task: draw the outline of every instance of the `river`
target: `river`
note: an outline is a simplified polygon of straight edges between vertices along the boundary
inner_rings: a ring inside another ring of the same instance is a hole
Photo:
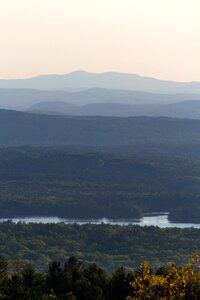
[[[22,222],[27,224],[30,223],[45,223],[43,224],[52,223],[60,223],[62,222],[66,224],[71,224],[75,223],[80,225],[89,224],[93,224],[98,225],[103,223],[104,224],[117,225],[124,226],[128,225],[153,226],[157,226],[161,228],[171,228],[175,227],[180,228],[188,228],[192,227],[196,228],[200,228],[200,224],[186,223],[173,223],[168,220],[168,213],[153,213],[150,215],[146,215],[140,219],[136,220],[132,219],[108,219],[104,218],[98,219],[70,219],[54,217],[29,217],[9,218],[11,219],[5,218],[0,218],[0,222],[4,222],[10,220],[15,223]]]

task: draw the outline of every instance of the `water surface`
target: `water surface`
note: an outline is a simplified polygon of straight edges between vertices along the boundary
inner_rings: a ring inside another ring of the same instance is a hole
[[[27,224],[30,223],[41,223],[45,224],[49,223],[53,223],[57,224],[58,223],[73,224],[75,223],[80,225],[89,224],[96,224],[94,225],[103,224],[118,225],[125,226],[131,224],[131,225],[150,226],[157,226],[161,228],[170,228],[174,227],[181,228],[188,228],[192,227],[196,228],[200,228],[200,224],[186,223],[173,223],[168,220],[168,213],[152,213],[151,215],[147,215],[138,220],[132,219],[108,219],[104,218],[98,219],[72,219],[53,217],[30,217],[6,218],[0,218],[0,222],[4,222],[10,220],[15,223],[22,222]]]

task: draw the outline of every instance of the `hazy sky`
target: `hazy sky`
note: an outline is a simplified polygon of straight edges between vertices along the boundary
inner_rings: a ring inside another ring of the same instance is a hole
[[[93,72],[116,71],[134,73],[165,79],[170,79],[184,81],[196,80],[200,81],[200,0],[0,0],[0,78],[20,78],[29,77],[40,74],[55,73],[66,73],[80,69]]]

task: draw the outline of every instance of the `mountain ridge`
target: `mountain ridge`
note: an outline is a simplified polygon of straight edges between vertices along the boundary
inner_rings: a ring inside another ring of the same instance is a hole
[[[182,119],[159,117],[155,118],[151,117],[137,117],[121,118],[117,117],[75,116],[54,116],[33,114],[22,112],[18,112],[10,110],[0,110],[0,146],[20,146],[24,145],[43,146],[65,146],[69,145],[86,146],[97,146],[114,145],[112,146],[133,145],[160,144],[168,145],[169,143],[176,145],[189,144],[191,145],[195,143],[200,144],[200,120]]]
[[[158,116],[167,117],[185,118],[196,119],[200,119],[200,100],[192,100],[188,101],[184,101],[176,103],[166,104],[134,104],[112,103],[92,103],[79,106],[73,104],[62,102],[41,102],[34,105],[30,107],[27,111],[33,113],[61,115],[86,116],[104,116],[127,117],[145,116],[156,117],[160,117]]]
[[[160,93],[168,93],[172,94],[179,93],[200,93],[200,82],[193,81],[189,82],[180,82],[169,80],[163,80],[145,76],[135,74],[127,73],[114,72],[94,73],[83,71],[75,71],[70,73],[64,74],[53,74],[41,75],[30,78],[22,79],[0,79],[0,88],[30,88],[44,90],[82,90],[89,89],[95,87],[112,89],[116,89],[151,92]]]
[[[131,104],[170,103],[174,103],[189,100],[200,100],[200,94],[166,94],[150,93],[138,91],[120,90],[113,90],[98,88],[93,88],[86,90],[76,92],[62,91],[49,91],[33,89],[12,89],[0,88],[0,106],[3,107],[20,110],[26,110],[31,106],[40,102],[58,101],[62,101],[68,103],[79,105],[94,103],[114,103]]]

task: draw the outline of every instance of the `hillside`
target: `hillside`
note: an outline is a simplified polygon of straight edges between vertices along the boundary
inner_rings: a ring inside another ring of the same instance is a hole
[[[53,116],[32,114],[6,110],[0,110],[0,146],[31,145],[44,145],[48,146],[59,145],[80,145],[91,146],[97,145],[101,146],[106,145],[144,145],[149,143],[154,144],[175,144],[179,145],[191,143],[196,144],[200,144],[200,121],[196,120],[184,119],[158,118],[143,117],[127,118],[105,117],[79,117]]]
[[[90,218],[130,219],[142,217],[144,213],[157,212],[170,212],[169,219],[175,221],[194,223],[200,223],[200,187],[199,183],[200,165],[200,157],[183,154],[165,155],[157,153],[153,154],[149,150],[143,151],[141,147],[138,152],[133,149],[129,155],[107,151],[105,147],[102,152],[87,152],[80,149],[76,150],[64,148],[39,148],[38,147],[0,148],[0,217],[39,216],[51,216],[69,218],[92,219]],[[149,145],[144,145],[147,150]]]
[[[183,118],[200,119],[200,101],[196,100],[197,101],[185,101],[177,103],[167,104],[136,104],[134,105],[118,103],[96,103],[79,106],[77,106],[63,102],[41,102],[32,106],[27,110],[30,112],[44,114],[65,115],[88,116],[109,116],[122,117],[145,116],[151,116],[158,117],[162,116],[169,117]]]
[[[0,88],[0,107],[13,109],[24,110],[30,109],[31,106],[37,104],[41,102],[47,103],[54,102],[63,102],[69,104],[77,105],[81,105],[99,103],[110,103],[133,104],[162,104],[175,103],[183,101],[196,100],[200,100],[200,95],[196,94],[161,94],[142,92],[137,91],[119,90],[113,90],[98,88],[94,88],[87,90],[75,92],[61,91],[50,91],[31,89],[11,89],[13,88],[8,89]]]

